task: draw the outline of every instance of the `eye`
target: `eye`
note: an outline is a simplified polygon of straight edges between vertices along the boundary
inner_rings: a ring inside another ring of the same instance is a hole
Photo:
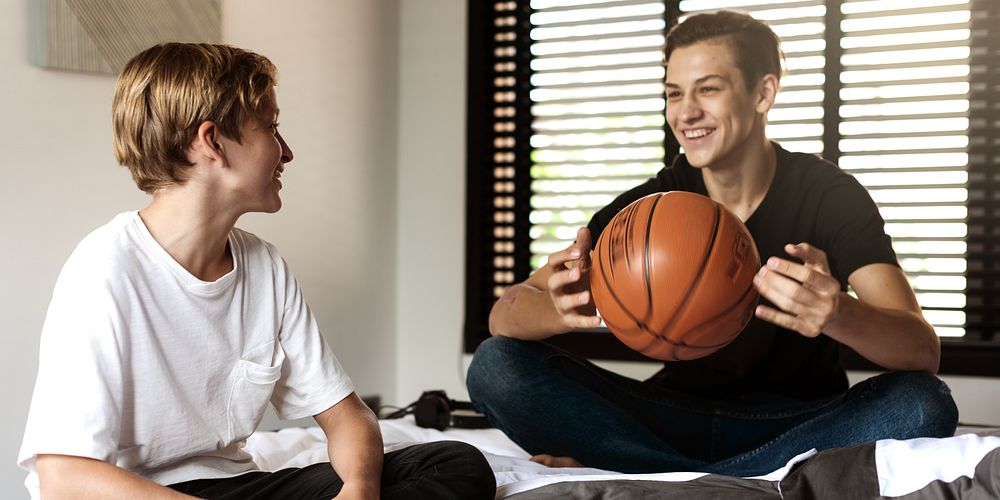
[[[699,93],[704,94],[712,94],[719,91],[719,89],[715,87],[706,86],[704,87],[699,88]]]
[[[671,90],[666,93],[666,97],[670,100],[676,100],[681,98],[683,94],[679,91],[675,90]]]

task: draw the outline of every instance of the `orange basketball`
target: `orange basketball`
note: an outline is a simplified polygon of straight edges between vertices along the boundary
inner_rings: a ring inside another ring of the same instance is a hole
[[[594,248],[591,287],[594,301],[601,316],[614,335],[631,348],[653,358],[669,361],[697,359],[712,353],[731,342],[742,330],[752,317],[758,298],[752,279],[760,267],[760,259],[752,236],[740,220],[724,207],[704,196],[688,192],[673,191],[649,195],[632,203],[615,216],[600,236]]]

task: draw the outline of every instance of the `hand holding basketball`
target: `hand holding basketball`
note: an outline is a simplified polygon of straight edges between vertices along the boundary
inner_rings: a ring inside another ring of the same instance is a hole
[[[553,303],[565,326],[569,330],[583,328],[593,328],[600,325],[600,320],[596,315],[596,310],[590,290],[591,257],[590,252],[592,247],[590,233],[587,228],[579,228],[575,242],[565,249],[550,255],[548,259],[552,272],[548,279],[548,290]]]
[[[757,306],[756,315],[764,320],[785,328],[796,331],[807,337],[817,337],[828,324],[834,320],[838,309],[841,289],[838,281],[832,277],[825,252],[806,243],[801,243],[794,245],[786,245],[785,249],[788,254],[802,260],[802,264],[775,257],[770,258],[754,278],[754,284],[761,294],[782,310],[762,305]]]

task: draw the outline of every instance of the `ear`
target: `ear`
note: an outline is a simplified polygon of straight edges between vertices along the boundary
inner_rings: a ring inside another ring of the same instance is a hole
[[[756,97],[757,100],[755,108],[758,113],[765,114],[769,111],[774,104],[779,87],[779,81],[776,75],[771,74],[767,74],[762,77],[757,86]]]
[[[222,135],[217,125],[211,121],[204,121],[199,125],[191,144],[190,148],[195,157],[191,159],[196,163],[200,160],[206,161],[210,163],[220,163],[224,165],[226,163],[226,159],[223,147]]]

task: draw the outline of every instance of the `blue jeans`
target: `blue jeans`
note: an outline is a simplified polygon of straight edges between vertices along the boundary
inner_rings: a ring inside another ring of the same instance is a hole
[[[935,376],[921,372],[893,372],[874,377],[855,385],[843,394],[814,401],[800,401],[769,393],[749,394],[725,398],[698,397],[618,375],[544,343],[494,337],[479,345],[469,369],[466,380],[472,402],[500,429],[529,453],[572,457],[591,467],[630,473],[699,471],[746,477],[769,473],[785,465],[793,457],[814,448],[822,450],[887,439],[953,436],[959,413],[947,386]]]

